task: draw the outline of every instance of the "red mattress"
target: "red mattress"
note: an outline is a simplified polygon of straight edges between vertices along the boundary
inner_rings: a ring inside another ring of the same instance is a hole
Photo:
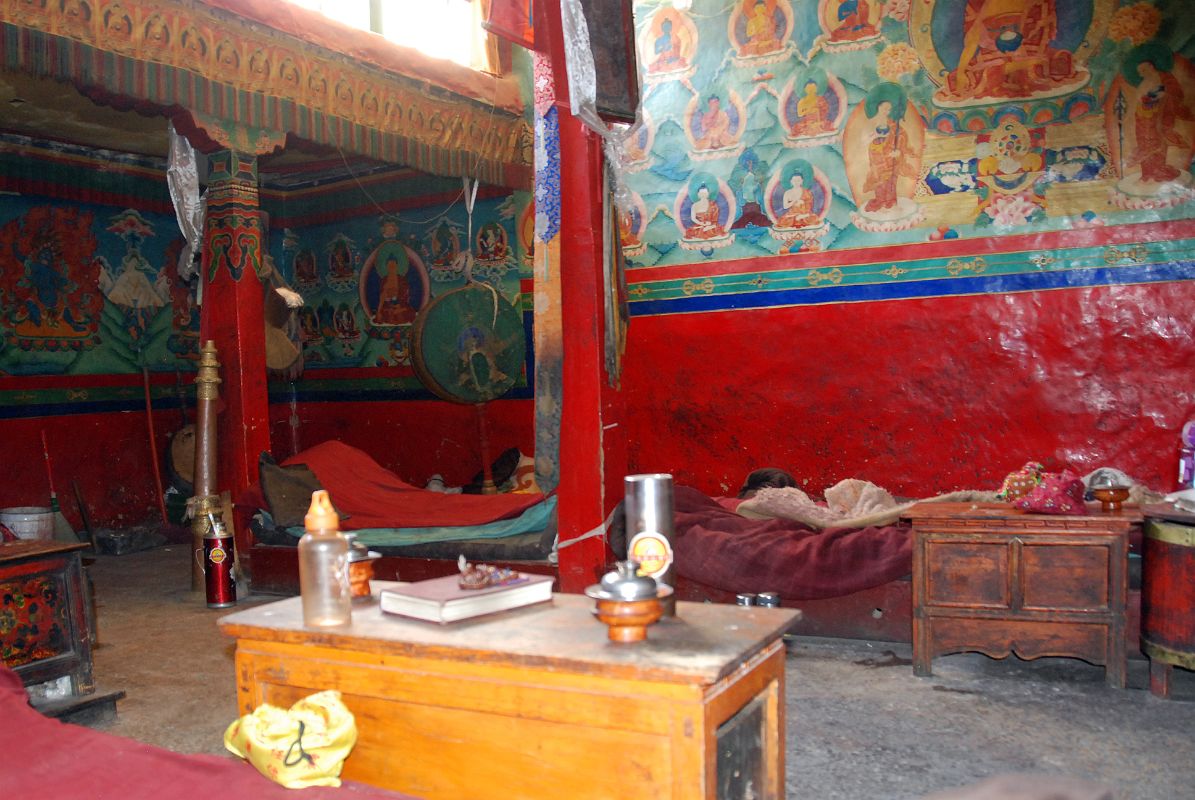
[[[129,739],[46,718],[29,706],[19,676],[0,663],[0,732],[4,733],[0,753],[0,798],[19,800],[38,798],[87,798],[91,800],[325,800],[412,800],[406,795],[345,782],[341,788],[315,787],[298,790],[287,789],[262,776],[254,767],[238,759],[207,755],[184,755]]]
[[[816,530],[792,521],[776,519],[760,520],[744,518],[693,488],[679,486],[674,489],[675,517],[675,565],[679,576],[730,592],[778,592],[784,600],[807,600],[841,596],[868,589],[905,577],[911,572],[912,544],[908,526],[896,526]]]
[[[449,527],[479,525],[515,517],[545,499],[541,493],[483,495],[438,493],[419,488],[405,482],[361,450],[337,441],[328,441],[298,453],[285,461],[282,465],[305,464],[313,472],[343,517],[341,525],[342,529]],[[254,484],[238,500],[239,507],[266,508],[259,484]]]

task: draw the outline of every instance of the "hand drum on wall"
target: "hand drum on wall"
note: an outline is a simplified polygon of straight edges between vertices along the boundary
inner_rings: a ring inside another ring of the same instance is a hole
[[[440,398],[454,402],[472,404],[483,403],[500,397],[512,388],[520,376],[525,356],[525,336],[521,314],[499,291],[485,284],[473,283],[446,293],[436,298],[420,311],[413,328],[413,363],[417,374],[426,387]]]

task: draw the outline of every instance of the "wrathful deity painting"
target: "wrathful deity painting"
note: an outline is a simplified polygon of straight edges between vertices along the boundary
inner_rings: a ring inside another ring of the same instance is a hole
[[[658,266],[1019,234],[1195,218],[1195,14],[1179,0],[695,0],[688,8],[646,0],[636,6],[638,44],[644,84],[643,113],[623,139],[625,193],[618,222],[629,267]]]
[[[26,197],[10,197],[0,220],[0,375],[89,374],[114,374],[187,367],[198,355],[199,318],[194,282],[187,283],[179,278],[178,260],[184,246],[174,218],[129,208],[121,210],[103,206],[66,204]]]

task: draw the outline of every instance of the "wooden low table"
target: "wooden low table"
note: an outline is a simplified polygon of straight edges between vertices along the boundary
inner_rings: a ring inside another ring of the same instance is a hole
[[[304,628],[299,597],[227,615],[219,623],[235,639],[238,704],[243,714],[266,702],[285,707],[312,692],[337,689],[358,720],[359,740],[345,763],[343,777],[433,800],[541,798],[781,798],[784,794],[784,647],[781,637],[800,611],[678,602],[677,615],[650,626],[646,642],[619,645],[608,640],[606,627],[592,617],[593,601],[582,596],[557,594],[547,603],[444,626],[382,614],[376,603],[354,608],[352,625],[339,629]]]
[[[1076,657],[1105,667],[1107,684],[1122,688],[1126,685],[1126,652],[1125,643],[1128,541],[1130,532],[1141,525],[1143,517],[1137,507],[1080,516],[1026,514],[1005,503],[928,503],[916,505],[905,515],[913,524],[913,657],[915,675],[930,676],[933,656],[974,650],[998,659],[1013,654],[1030,659],[1045,656]]]

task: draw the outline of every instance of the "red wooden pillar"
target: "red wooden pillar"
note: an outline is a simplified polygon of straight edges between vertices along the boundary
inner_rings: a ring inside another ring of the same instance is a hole
[[[256,156],[225,150],[209,155],[207,210],[203,256],[204,293],[201,314],[201,341],[214,340],[218,351],[221,400],[224,405],[218,419],[218,490],[230,490],[234,498],[257,478],[257,463],[261,451],[270,450],[263,308],[263,288],[260,277],[265,249],[259,212]]]
[[[561,328],[563,343],[559,483],[558,487],[559,559],[561,590],[575,593],[598,580],[607,563],[606,520],[622,497],[627,460],[622,424],[622,394],[610,386],[605,371],[604,317],[607,294],[603,272],[603,238],[606,227],[603,217],[603,157],[600,137],[570,114],[558,4],[541,4],[548,7],[536,20],[546,22],[548,48],[555,78],[555,107],[559,123],[560,201],[559,261]]]

